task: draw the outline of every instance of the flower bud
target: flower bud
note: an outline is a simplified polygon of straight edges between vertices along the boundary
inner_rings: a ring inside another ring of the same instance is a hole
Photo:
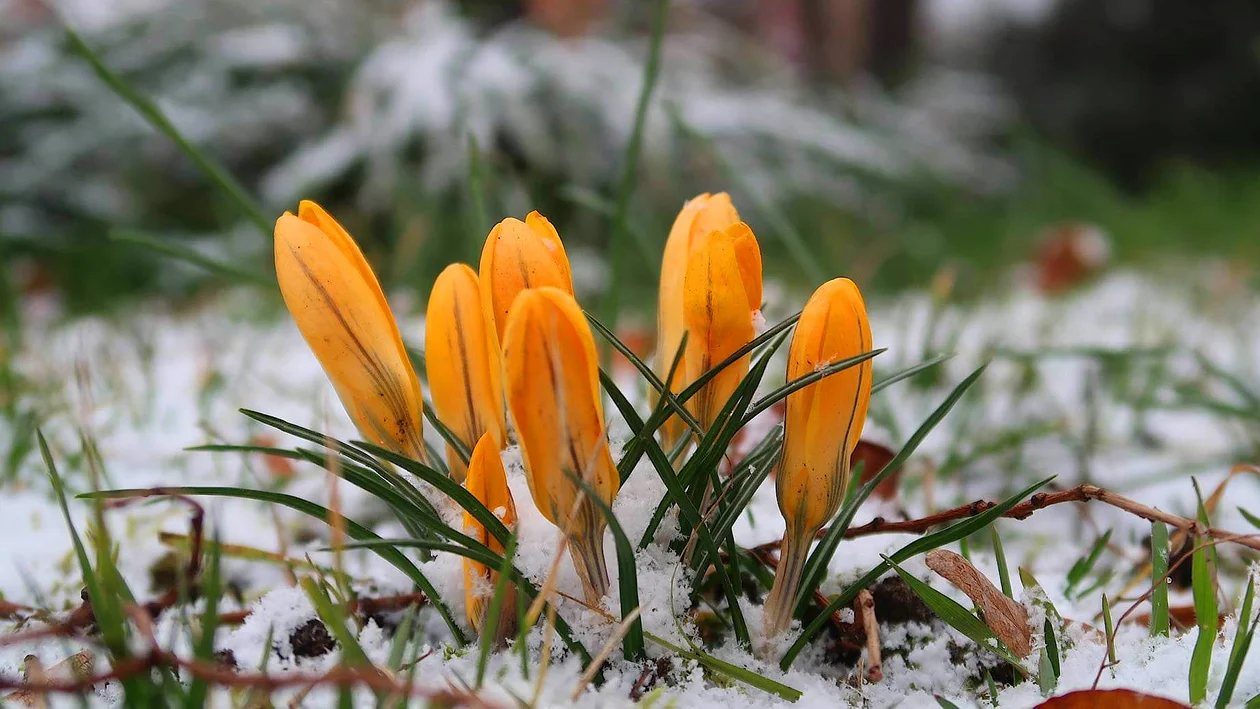
[[[274,246],[277,277],[282,296],[302,335],[320,363],[359,432],[370,441],[420,461],[425,459],[422,431],[422,399],[419,385],[393,316],[375,275],[352,238],[336,221],[314,202],[302,201],[297,215],[287,212],[276,221]]]
[[[597,604],[608,588],[608,578],[602,542],[606,521],[573,478],[585,481],[610,507],[621,482],[608,447],[598,381],[598,362],[592,334],[579,306],[569,294],[555,287],[524,290],[512,306],[504,337],[504,375],[508,406],[520,443],[532,497],[543,516],[569,534],[571,557],[589,603]]]
[[[486,313],[482,307],[477,274],[467,265],[455,264],[446,268],[436,279],[428,301],[426,321],[426,370],[435,412],[439,420],[471,449],[488,432],[497,446],[502,447],[506,441],[500,361]],[[448,445],[447,458],[452,478],[459,482],[463,481],[467,468],[454,450]]]
[[[513,498],[507,485],[505,470],[500,457],[500,446],[491,433],[486,431],[477,442],[470,459],[465,485],[466,489],[503,522],[510,531],[515,529],[517,517]],[[464,567],[466,611],[470,623],[478,632],[483,627],[488,604],[498,574],[481,563],[465,558]],[[497,640],[513,635],[516,615],[516,605],[514,599],[515,587],[509,584],[504,588],[507,594],[501,607],[501,616],[496,629]],[[504,553],[503,545],[473,516],[465,511],[464,516],[465,532],[500,555]]]

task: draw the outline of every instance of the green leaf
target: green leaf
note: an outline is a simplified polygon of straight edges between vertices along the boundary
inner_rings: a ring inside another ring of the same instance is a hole
[[[518,540],[517,536],[513,535],[505,549],[502,562],[498,568],[498,574],[494,588],[494,593],[486,613],[481,634],[476,675],[475,688],[481,690],[489,657],[494,648],[503,602],[513,566],[512,561],[514,557]]]
[[[275,278],[213,259],[186,245],[169,238],[164,238],[134,230],[114,228],[108,232],[109,239],[116,243],[134,245],[167,257],[190,264],[214,274],[253,285],[263,286],[270,289],[276,287]]]
[[[1035,483],[975,517],[968,518],[939,531],[912,541],[890,555],[891,561],[898,562],[964,538],[986,527],[1022,500],[1053,480],[1053,476]],[[805,628],[802,633],[785,654],[780,663],[781,668],[786,671],[813,636],[819,632],[835,611],[852,603],[858,592],[874,583],[892,567],[889,561],[884,561],[848,587],[831,601]]]
[[[675,645],[650,633],[644,633],[648,639],[674,653],[684,658],[696,661],[708,669],[794,703],[801,698],[802,694],[799,690],[770,679],[750,670],[716,658],[693,646],[690,650]]]
[[[115,499],[173,495],[225,497],[261,501],[290,508],[331,525],[334,514],[326,508],[302,498],[271,491],[232,487],[180,486],[155,488],[121,489],[86,493],[79,496],[88,499]],[[462,646],[467,642],[463,633],[429,580],[406,556],[396,549],[387,547],[379,547],[372,550],[413,581],[428,598],[430,603],[440,614],[458,644]],[[342,516],[339,522],[344,525],[346,534],[355,540],[377,540],[379,536],[356,522]]]
[[[755,402],[744,416],[740,426],[746,425],[756,417],[793,393],[825,378],[872,359],[878,355],[886,352],[888,348],[879,348],[819,368],[782,385]]]
[[[1010,598],[1014,599],[1012,585],[1010,577],[1009,570],[1004,550],[996,524],[995,524],[992,530],[993,543],[995,559],[998,569],[1000,584],[1003,594]]]
[[[800,311],[771,327],[704,373],[675,396],[678,403],[684,405],[709,381],[745,355],[776,339],[779,335],[794,326],[800,316]],[[618,465],[620,471],[633,470],[640,458],[649,450],[648,441],[654,441],[655,433],[671,414],[662,408],[658,408],[626,445],[622,460]]]
[[[419,548],[447,552],[473,560],[489,567],[504,568],[504,557],[484,547],[478,549],[442,542],[411,539],[383,539],[378,537],[345,544],[344,549],[376,549]],[[556,631],[568,648],[580,657],[584,668],[591,662],[591,656],[584,646],[576,640],[570,627],[557,611],[555,617]],[[509,570],[513,582],[531,598],[536,596],[539,591],[514,565]]]
[[[566,470],[568,477],[583,490],[587,498],[603,515],[614,538],[618,568],[618,582],[622,619],[628,618],[639,606],[637,578],[637,564],[634,548],[611,508],[587,482]],[[636,616],[622,639],[624,658],[632,662],[638,662],[644,660],[644,643],[641,616]]]
[[[595,331],[599,333],[611,346],[631,363],[642,377],[668,407],[672,415],[677,415],[698,436],[704,433],[700,424],[688,410],[679,402],[666,384],[658,378],[650,366],[644,362],[610,330],[591,314],[584,311],[585,316]],[[685,350],[685,338],[681,344],[671,366],[671,370],[678,365]],[[672,381],[672,370],[669,377]],[[688,335],[684,331],[684,338]]]
[[[877,475],[859,489],[856,495],[847,500],[805,564],[797,604],[797,614],[801,613],[807,606],[826,575],[826,571],[858,509],[885,478],[903,466],[927,437],[985,371],[987,364],[979,367],[955,387],[911,436],[898,452]]]
[[[183,153],[193,161],[202,172],[228,196],[265,236],[271,236],[273,221],[230,173],[187,140],[155,103],[137,90],[128,82],[104,64],[100,58],[68,25],[65,30],[70,50],[87,61],[98,78],[134,109],[145,121],[172,140]]]
[[[872,386],[872,395],[887,387],[903,380],[911,378],[918,374],[931,368],[953,357],[953,353],[945,353],[932,358],[874,382]]]
[[[1152,552],[1151,570],[1153,589],[1151,600],[1152,610],[1150,632],[1152,637],[1169,635],[1170,621],[1167,584],[1168,585],[1169,548],[1168,529],[1164,522],[1152,522],[1151,546]]]
[[[216,541],[207,546],[205,561],[199,582],[201,595],[206,601],[201,615],[200,626],[194,645],[194,656],[198,661],[209,662],[213,660],[215,652],[214,641],[219,622],[218,605],[223,592],[220,573],[221,547]],[[200,709],[205,706],[209,688],[209,684],[201,677],[194,677],[189,687],[185,705],[191,709]]]
[[[1260,517],[1239,506],[1237,509],[1247,522],[1258,529],[1260,529]]]
[[[1198,629],[1198,634],[1191,658],[1189,673],[1190,703],[1196,705],[1205,700],[1212,652],[1217,633],[1217,602],[1214,576],[1208,547],[1200,545],[1192,554],[1192,579],[1193,601]]]
[[[913,592],[944,622],[973,641],[982,648],[995,652],[1013,666],[1017,671],[1026,676],[1028,672],[1017,657],[1001,641],[986,624],[957,602],[907,572],[890,557],[884,556],[885,561],[906,583]]]
[[[1104,593],[1102,596],[1102,606],[1104,625],[1104,629],[1107,646],[1108,663],[1113,664],[1117,662],[1114,639],[1115,639],[1114,626],[1109,599]]]
[[[1046,617],[1043,628],[1044,636],[1044,645],[1041,649],[1038,670],[1038,684],[1043,696],[1047,696],[1053,692],[1057,686],[1061,670],[1060,666],[1058,642],[1049,617]]]
[[[615,328],[620,309],[619,297],[623,273],[628,261],[626,253],[627,227],[631,196],[637,183],[637,168],[650,99],[658,79],[668,5],[668,0],[658,0],[654,16],[650,45],[637,104],[633,126],[621,160],[621,168],[610,237],[609,252],[610,278],[602,309],[610,326]]]
[[[957,705],[944,698],[939,695],[934,695],[934,699],[942,709],[960,709]]]
[[[1241,608],[1237,617],[1237,627],[1226,670],[1215,706],[1219,709],[1225,709],[1229,704],[1242,670],[1247,655],[1253,642],[1260,616],[1252,618],[1252,612],[1254,597],[1254,576],[1249,575],[1248,581]]]
[[[1112,531],[1108,529],[1095,543],[1088,554],[1084,557],[1077,560],[1068,572],[1066,580],[1066,589],[1065,594],[1070,596],[1073,589],[1085,576],[1091,572],[1109,541]]]

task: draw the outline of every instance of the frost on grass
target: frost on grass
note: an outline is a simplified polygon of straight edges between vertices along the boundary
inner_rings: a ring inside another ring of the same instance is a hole
[[[1208,494],[1234,463],[1255,452],[1256,426],[1187,400],[1188,390],[1238,405],[1228,384],[1207,374],[1196,352],[1259,392],[1260,308],[1250,302],[1122,273],[1058,301],[1015,289],[992,301],[935,311],[927,295],[871,304],[877,343],[891,350],[876,360],[877,379],[943,349],[959,353],[929,379],[902,383],[875,394],[866,436],[896,448],[960,378],[989,357],[994,361],[972,394],[932,434],[903,472],[900,498],[864,505],[854,522],[915,516],[981,498],[994,499],[1050,473],[1066,488],[1086,478],[1174,514],[1194,515],[1193,475]],[[92,487],[80,432],[100,451],[102,484],[114,487],[191,484],[273,488],[326,505],[330,477],[310,465],[281,466],[257,456],[184,452],[190,444],[253,441],[267,446],[290,443],[235,412],[252,407],[345,438],[355,437],[317,365],[291,325],[248,321],[249,299],[228,296],[190,313],[144,308],[121,321],[62,321],[48,303],[29,301],[23,344],[12,361],[23,382],[17,404],[44,412],[44,429],[72,492]],[[1112,508],[1059,506],[1022,521],[998,522],[1016,598],[1026,603],[1037,646],[1048,601],[1068,622],[1054,627],[1064,649],[1057,693],[1091,686],[1106,649],[1095,631],[1101,592],[1114,596],[1147,559],[1148,524]],[[984,699],[983,674],[1010,670],[932,617],[879,608],[885,680],[854,687],[855,653],[843,657],[823,638],[811,645],[786,674],[728,642],[706,652],[802,691],[804,706],[924,706],[938,693],[965,707]],[[51,500],[38,454],[20,453],[19,432],[8,422],[0,426],[0,447],[19,454],[0,501],[0,581],[5,600],[62,610],[78,604],[81,585],[58,509]],[[223,574],[252,611],[241,626],[221,628],[217,643],[242,668],[256,667],[265,653],[276,671],[316,670],[337,664],[340,647],[307,658],[293,652],[294,635],[320,646],[310,603],[276,564],[229,554]],[[206,499],[209,532],[221,541],[331,567],[326,528],[292,513],[247,501]],[[673,511],[635,560],[644,630],[674,645],[701,644],[701,629],[688,612],[689,574],[663,543],[679,528]],[[1103,670],[1099,686],[1133,688],[1185,701],[1194,632],[1151,640],[1146,626],[1125,621],[1116,631],[1119,665]],[[107,513],[123,573],[140,599],[157,594],[153,566],[173,549],[157,533],[187,534],[188,516],[183,506],[159,503]],[[655,689],[681,706],[776,706],[784,701],[675,656]],[[520,517],[516,564],[532,582],[541,584],[557,552],[560,536],[532,506],[518,451],[510,447],[502,456]],[[476,649],[454,650],[436,613],[423,611],[419,636],[407,653],[420,679],[435,689],[476,678]],[[543,637],[537,628],[524,639],[530,654],[524,675],[517,646],[489,658],[485,698],[503,703],[534,696]],[[833,595],[913,537],[877,535],[842,542],[820,590]],[[615,500],[614,512],[636,546],[665,490],[647,459],[642,460]],[[762,544],[781,537],[783,524],[769,479],[733,528],[740,545]],[[406,578],[373,554],[346,553],[345,570],[361,593],[383,595],[409,590]],[[462,559],[442,553],[420,565],[456,618],[464,618]],[[622,706],[645,671],[614,653],[601,688],[588,687],[582,701]],[[346,483],[337,484],[342,511],[386,537],[406,535],[379,503]],[[554,640],[552,658],[539,705],[566,705],[582,671],[578,662]],[[1250,530],[1238,507],[1260,512],[1260,494],[1254,480],[1239,477],[1212,518],[1219,528]],[[563,599],[559,609],[592,653],[607,643],[613,627],[600,613]],[[79,647],[71,644],[5,647],[0,652],[0,671],[13,677],[31,651],[51,666]],[[384,662],[399,613],[351,627],[370,658]],[[1069,589],[1068,571],[1109,528],[1112,548],[1086,580]],[[1218,692],[1238,621],[1230,616],[1214,649],[1207,696]],[[999,572],[985,532],[967,541],[971,563],[996,584]],[[1260,693],[1260,652],[1252,650],[1234,693],[1236,701]],[[1032,706],[1042,699],[1035,681],[1001,689],[1001,706]],[[621,615],[612,535],[604,540],[612,583],[602,611]],[[160,624],[158,636],[182,652],[189,647],[174,613]],[[964,596],[933,577],[916,557],[904,568],[966,606]],[[578,580],[567,555],[559,564],[559,590],[580,597]],[[462,524],[462,512],[423,485],[448,523]],[[1222,575],[1227,610],[1234,608],[1240,588],[1237,573]],[[742,603],[755,642],[760,639],[760,605]],[[623,421],[611,420],[614,459],[629,435]],[[741,447],[754,443],[774,422],[756,420]],[[1169,590],[1173,607],[1190,604],[1190,592],[1176,585]],[[1016,566],[1031,570],[1043,588],[1023,588]],[[88,506],[71,503],[80,533],[87,529]],[[649,663],[672,656],[649,640]],[[1222,547],[1229,569],[1249,559]],[[632,382],[625,387],[642,411],[642,391]],[[418,322],[405,322],[403,333],[421,333]],[[1115,602],[1117,620],[1130,603]],[[1109,580],[1083,593],[1109,571]]]

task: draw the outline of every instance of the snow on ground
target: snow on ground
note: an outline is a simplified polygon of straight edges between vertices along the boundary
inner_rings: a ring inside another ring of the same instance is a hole
[[[925,442],[903,475],[903,500],[869,503],[855,518],[917,516],[982,497],[996,499],[1052,474],[1062,489],[1086,479],[1175,514],[1194,513],[1193,475],[1209,493],[1260,439],[1260,425],[1213,414],[1205,406],[1179,407],[1188,381],[1215,397],[1233,396],[1219,383],[1204,383],[1197,350],[1260,392],[1260,306],[1243,291],[1231,292],[1216,274],[1195,271],[1174,280],[1120,273],[1061,299],[1050,300],[1015,286],[980,304],[938,307],[926,293],[871,304],[875,343],[891,350],[877,359],[877,379],[940,351],[955,351],[935,385],[904,381],[876,395],[866,437],[897,447],[953,387],[984,360],[994,359],[978,386]],[[77,493],[90,489],[93,472],[80,435],[86,435],[99,450],[101,487],[141,487],[176,484],[266,486],[327,504],[328,474],[300,464],[285,478],[256,458],[183,450],[213,442],[290,444],[235,411],[250,407],[345,438],[354,436],[321,371],[291,323],[257,318],[251,293],[236,293],[178,313],[152,305],[122,318],[63,321],[48,301],[26,304],[24,340],[11,365],[22,381],[18,408],[37,413],[68,486]],[[1101,591],[1114,596],[1145,559],[1147,523],[1112,508],[1061,506],[998,525],[1010,565],[1029,568],[1066,619],[1096,625]],[[979,658],[950,659],[963,638],[943,626],[909,623],[884,628],[884,681],[857,689],[847,681],[852,670],[825,662],[821,649],[809,649],[788,674],[730,646],[711,653],[803,691],[802,706],[935,706],[932,694],[946,695],[962,706],[974,705],[982,688],[963,684],[977,673]],[[19,458],[13,479],[0,479],[0,595],[11,601],[64,610],[77,604],[81,586],[61,512],[52,500],[37,451]],[[313,614],[307,600],[275,565],[229,558],[223,569],[255,611],[243,626],[221,630],[219,646],[232,651],[241,667],[256,667],[269,634],[279,643]],[[294,514],[257,503],[206,498],[210,527],[222,540],[328,565],[323,528]],[[1121,664],[1102,673],[1101,686],[1134,688],[1185,701],[1193,634],[1152,642],[1144,626],[1124,625],[1116,637]],[[106,513],[121,548],[120,565],[138,598],[152,597],[150,569],[168,550],[156,532],[187,533],[187,508],[159,502]],[[655,545],[639,552],[640,599],[646,631],[681,646],[694,639],[695,627],[675,621],[685,612],[687,582],[670,553]],[[516,449],[504,457],[520,517],[519,568],[537,580],[545,574],[556,545],[556,531],[533,509]],[[783,700],[735,683],[715,680],[692,663],[679,663],[675,685],[659,691],[678,706],[773,706]],[[912,537],[885,534],[846,542],[836,556],[823,592],[834,593]],[[645,462],[620,492],[614,509],[632,539],[641,534],[664,486]],[[534,696],[537,666],[523,678],[517,654],[504,653],[491,658],[485,699],[506,705]],[[1064,657],[1060,692],[1091,685],[1105,648],[1080,627],[1065,631],[1075,644]],[[1116,576],[1086,595],[1065,589],[1066,571],[1110,528],[1112,549],[1100,566],[1113,568]],[[778,539],[783,529],[769,481],[736,527],[737,540],[748,546]],[[476,653],[437,650],[418,663],[416,677],[436,690],[475,676]],[[1220,528],[1250,531],[1237,507],[1260,512],[1260,486],[1254,476],[1238,476],[1213,521]],[[463,618],[462,561],[443,555],[421,566],[457,617]],[[582,705],[622,706],[642,668],[612,661],[603,686],[581,695]],[[372,555],[348,554],[346,570],[365,588],[405,591],[405,578]],[[371,499],[344,483],[337,487],[345,512],[389,538],[403,533]],[[559,660],[550,669],[537,705],[566,705],[582,671],[574,660]],[[592,652],[605,644],[611,629],[597,614],[565,601],[561,610]],[[0,647],[0,672],[16,673],[25,654],[35,652],[50,666],[73,651],[62,645]],[[1218,690],[1237,622],[1231,618],[1213,659],[1208,698]],[[1001,691],[1002,707],[1032,706],[1041,700],[1035,681]],[[362,630],[360,641],[376,660],[388,654],[390,635],[372,623]],[[296,661],[282,651],[269,670],[318,669],[335,663],[335,654]],[[1234,695],[1243,700],[1260,691],[1260,651],[1255,651]],[[986,540],[971,540],[971,559],[992,580],[998,573]],[[434,649],[442,643],[442,625],[432,612],[422,615]],[[0,422],[0,450],[15,450],[19,428]],[[72,518],[81,535],[88,528],[88,505],[71,501]],[[606,540],[613,592],[606,609],[618,611],[612,537]],[[577,594],[576,574],[564,563],[560,589]],[[1232,604],[1241,587],[1237,574],[1222,578]],[[418,342],[422,324],[408,319],[403,336]],[[1222,550],[1237,570],[1256,559]],[[799,302],[771,303],[772,315],[794,311]],[[920,558],[904,565],[922,578],[930,577]],[[760,626],[760,608],[745,609],[754,634]],[[1173,592],[1173,606],[1189,602],[1185,592]],[[537,629],[528,641],[536,651],[543,641]],[[935,587],[963,598],[934,576]],[[1118,599],[1116,616],[1130,604]]]

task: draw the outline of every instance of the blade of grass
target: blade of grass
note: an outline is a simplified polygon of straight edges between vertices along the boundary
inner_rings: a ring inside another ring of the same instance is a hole
[[[117,499],[166,495],[206,496],[223,497],[261,501],[289,508],[331,525],[333,521],[333,513],[324,507],[299,497],[270,491],[235,487],[184,486],[154,488],[122,489],[85,493],[78,496],[87,499]],[[429,580],[407,557],[396,549],[382,547],[372,550],[413,581],[428,598],[430,603],[439,613],[459,645],[467,644],[464,634]],[[378,535],[350,519],[342,517],[340,523],[345,525],[345,533],[353,539],[361,540],[381,539]]]
[[[500,616],[511,573],[512,564],[518,540],[517,536],[513,535],[506,546],[503,555],[503,561],[499,566],[493,595],[485,616],[479,647],[475,686],[478,691],[482,688],[489,657],[494,648]]]
[[[668,6],[668,0],[657,0],[648,55],[646,62],[632,130],[621,160],[621,168],[613,218],[611,226],[609,252],[610,278],[602,309],[611,328],[615,329],[620,307],[620,290],[624,277],[623,272],[628,263],[627,248],[627,222],[631,196],[634,190],[643,135],[652,94],[658,79]]]
[[[1252,610],[1254,598],[1254,576],[1249,576],[1241,608],[1237,617],[1237,628],[1227,665],[1215,706],[1219,709],[1225,709],[1230,703],[1247,655],[1253,642],[1260,616],[1252,619]]]
[[[821,380],[871,359],[887,350],[887,348],[880,348],[825,366],[789,382],[771,392],[753,404],[743,418],[740,426],[748,424],[752,419],[792,393]]]
[[[1205,700],[1212,652],[1217,633],[1217,603],[1215,581],[1210,558],[1210,549],[1202,544],[1202,540],[1197,540],[1197,547],[1191,557],[1193,602],[1198,630],[1196,641],[1192,652],[1188,678],[1190,703],[1195,706]]]
[[[1115,647],[1115,635],[1114,626],[1109,599],[1106,594],[1102,594],[1102,606],[1104,625],[1104,630],[1107,647],[1107,651],[1108,663],[1113,665],[1118,662]]]
[[[639,605],[636,558],[634,548],[612,509],[586,481],[579,478],[566,470],[568,477],[583,490],[587,498],[603,515],[614,538],[618,569],[618,584],[622,617],[623,621],[638,613]],[[644,646],[642,620],[636,615],[622,639],[623,649],[625,659],[632,662],[638,662],[644,659]]]
[[[1150,629],[1151,637],[1169,636],[1170,620],[1168,597],[1167,577],[1169,562],[1169,543],[1166,523],[1157,521],[1152,523],[1151,545],[1152,553],[1151,571],[1153,588],[1151,599],[1152,608]]]
[[[874,382],[872,386],[872,395],[887,387],[904,380],[909,379],[953,357],[954,353],[944,353],[913,366],[907,368]]]
[[[1053,476],[1037,482],[1018,492],[997,505],[974,517],[965,519],[937,532],[913,540],[888,556],[892,560],[898,562],[967,537],[983,529],[1021,501],[1054,479]],[[832,613],[850,604],[859,591],[870,586],[892,567],[886,560],[876,566],[834,598],[806,627],[781,660],[780,667],[786,672],[809,641],[829,620]]]
[[[692,660],[715,672],[725,675],[750,686],[780,697],[794,703],[802,697],[801,691],[768,678],[749,670],[709,655],[698,648],[684,649],[650,633],[645,633],[645,637],[664,648],[684,658]]]
[[[1092,571],[1110,539],[1112,531],[1108,530],[1097,540],[1087,555],[1077,560],[1069,570],[1067,574],[1065,595],[1072,595],[1073,588]]]
[[[1010,598],[1014,599],[1012,585],[1009,572],[1009,569],[997,525],[995,524],[992,530],[993,543],[995,559],[998,569],[1000,584],[1003,594]]]
[[[583,311],[587,319],[595,330],[619,353],[630,362],[653,390],[666,402],[672,413],[679,416],[696,435],[703,435],[703,430],[699,423],[685,407],[677,402],[672,392],[656,375],[652,368],[644,362],[610,330],[601,323],[591,313]],[[680,344],[679,351],[673,362],[679,362],[685,347],[685,340]]]
[[[200,580],[200,596],[206,600],[201,616],[199,633],[194,644],[194,656],[198,661],[207,662],[213,661],[215,650],[214,642],[219,620],[218,605],[223,591],[220,578],[221,547],[215,539],[206,550],[206,560]],[[209,684],[202,677],[194,677],[189,687],[185,705],[190,709],[200,709],[205,706],[209,688]]]
[[[148,123],[173,141],[181,151],[196,164],[198,168],[234,202],[245,216],[249,218],[267,238],[271,236],[273,220],[269,219],[264,211],[248,194],[241,184],[224,168],[187,140],[155,103],[136,89],[126,80],[109,68],[93,50],[67,24],[64,28],[70,51],[86,61],[100,80],[129,105]]]
[[[113,228],[108,233],[109,239],[116,243],[134,245],[173,259],[185,262],[214,274],[253,285],[274,288],[276,284],[274,278],[208,257],[195,249],[168,239],[130,229]]]
[[[476,561],[488,567],[504,568],[504,557],[484,547],[478,549],[442,542],[411,539],[384,539],[377,537],[370,539],[363,539],[345,544],[344,549],[371,549],[376,550],[406,548],[421,548],[439,552],[443,551]],[[556,612],[555,617],[555,628],[568,648],[581,658],[584,668],[591,662],[591,656],[584,646],[576,639],[566,621]],[[539,591],[515,566],[510,566],[509,572],[514,583],[532,597],[537,595]]]

